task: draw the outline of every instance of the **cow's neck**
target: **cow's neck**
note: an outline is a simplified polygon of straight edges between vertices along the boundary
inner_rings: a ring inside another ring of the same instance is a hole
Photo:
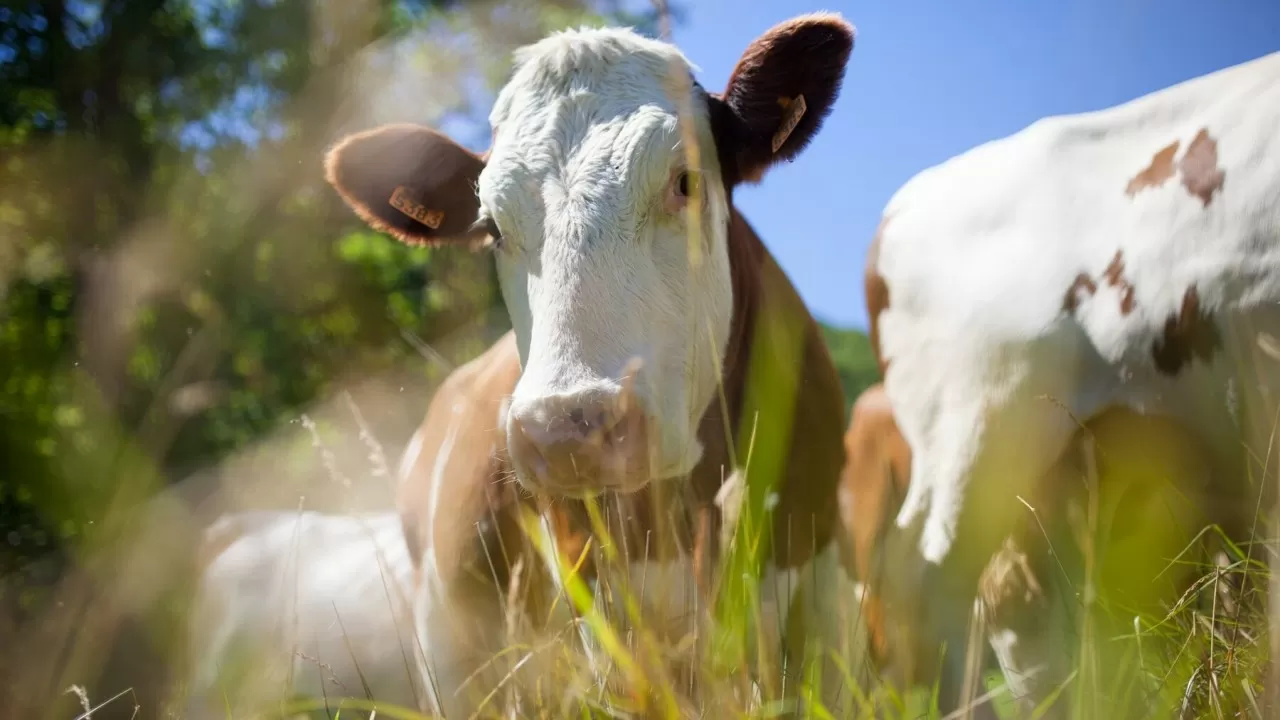
[[[724,433],[724,414],[714,405],[704,417],[700,434],[706,450],[694,484],[718,486],[733,468],[744,469],[752,484],[772,484],[772,522],[768,530],[773,564],[783,568],[800,566],[829,541],[834,524],[835,493],[844,460],[843,429],[845,421],[844,391],[818,326],[796,290],[747,221],[732,209],[729,232],[730,263],[734,286],[734,322],[725,355],[724,384],[731,433]],[[726,437],[733,437],[733,448],[726,447]]]

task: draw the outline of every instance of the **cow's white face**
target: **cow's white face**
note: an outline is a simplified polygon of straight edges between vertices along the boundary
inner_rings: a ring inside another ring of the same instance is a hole
[[[490,117],[495,139],[486,158],[477,157],[432,130],[411,126],[389,126],[351,136],[328,154],[328,179],[364,220],[413,244],[466,238],[493,248],[502,292],[516,333],[523,371],[505,418],[507,444],[519,482],[531,489],[564,496],[637,489],[654,479],[681,476],[691,471],[701,456],[696,427],[717,396],[717,384],[734,320],[734,275],[755,269],[733,267],[730,232],[730,192],[737,182],[758,180],[770,165],[796,155],[816,132],[837,95],[852,43],[852,27],[836,16],[821,14],[800,17],[772,29],[747,48],[722,96],[710,96],[691,82],[692,67],[676,48],[626,30],[598,29],[559,33],[516,52],[516,71],[500,93]],[[692,162],[680,109],[697,145]]]
[[[582,486],[546,447],[597,431],[614,462],[595,469],[598,483],[625,489],[639,487],[650,479],[689,473],[700,457],[695,426],[712,401],[731,322],[733,300],[727,244],[728,200],[716,158],[706,96],[694,97],[692,123],[701,152],[699,166],[690,168],[677,113],[678,88],[671,75],[690,77],[690,65],[674,47],[620,30],[560,33],[520,52],[517,72],[499,96],[491,118],[496,138],[478,185],[481,220],[499,240],[494,247],[501,288],[517,336],[523,370],[507,417],[510,447],[539,445],[513,454],[519,476],[542,474],[552,490],[570,492]],[[695,221],[687,209],[691,200],[703,206]],[[700,247],[690,252],[691,234]]]

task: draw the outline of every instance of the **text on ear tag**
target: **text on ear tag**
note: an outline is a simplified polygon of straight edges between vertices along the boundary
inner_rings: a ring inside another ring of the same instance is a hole
[[[780,126],[773,137],[772,142],[772,150],[775,154],[787,140],[807,110],[805,97],[801,94],[792,99],[780,98],[779,102],[787,111]]]
[[[439,229],[444,217],[444,211],[430,209],[410,198],[410,190],[404,186],[396,186],[389,201],[390,205],[409,217],[434,230]]]

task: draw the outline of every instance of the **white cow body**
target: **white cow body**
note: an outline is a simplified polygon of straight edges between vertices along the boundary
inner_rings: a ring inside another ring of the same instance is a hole
[[[1009,137],[985,144],[913,177],[889,201],[867,275],[882,278],[888,303],[873,321],[893,411],[914,455],[910,485],[896,524],[919,543],[899,565],[905,579],[937,584],[915,587],[927,618],[960,618],[964,608],[942,609],[964,591],[1009,528],[1019,496],[1054,463],[1078,425],[1110,405],[1178,418],[1210,449],[1228,482],[1241,467],[1237,364],[1253,348],[1254,336],[1240,337],[1238,327],[1275,327],[1280,276],[1280,57],[1278,53],[1195,79],[1103,111],[1044,119]]]
[[[397,514],[391,513],[349,516],[287,511],[257,511],[226,515],[206,530],[206,539],[217,550],[204,571],[193,616],[192,655],[197,672],[192,689],[198,706],[213,717],[224,716],[223,691],[234,705],[296,695],[327,697],[335,708],[338,696],[365,698],[362,672],[374,699],[407,707],[416,706],[417,651],[408,599],[412,596],[413,571]],[[244,672],[236,663],[249,661],[244,687],[223,687],[218,684],[219,672]]]

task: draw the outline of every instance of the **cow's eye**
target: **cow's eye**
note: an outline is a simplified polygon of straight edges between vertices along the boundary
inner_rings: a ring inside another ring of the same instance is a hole
[[[485,233],[490,237],[492,246],[496,249],[502,245],[503,236],[495,221],[492,217],[485,217],[482,222],[482,227]]]
[[[676,183],[676,194],[681,197],[688,197],[690,193],[690,176],[687,171],[679,173]]]
[[[699,182],[700,178],[699,173],[689,170],[681,170],[672,176],[666,198],[666,205],[668,212],[677,213],[685,208],[690,198],[698,195],[701,191]]]

